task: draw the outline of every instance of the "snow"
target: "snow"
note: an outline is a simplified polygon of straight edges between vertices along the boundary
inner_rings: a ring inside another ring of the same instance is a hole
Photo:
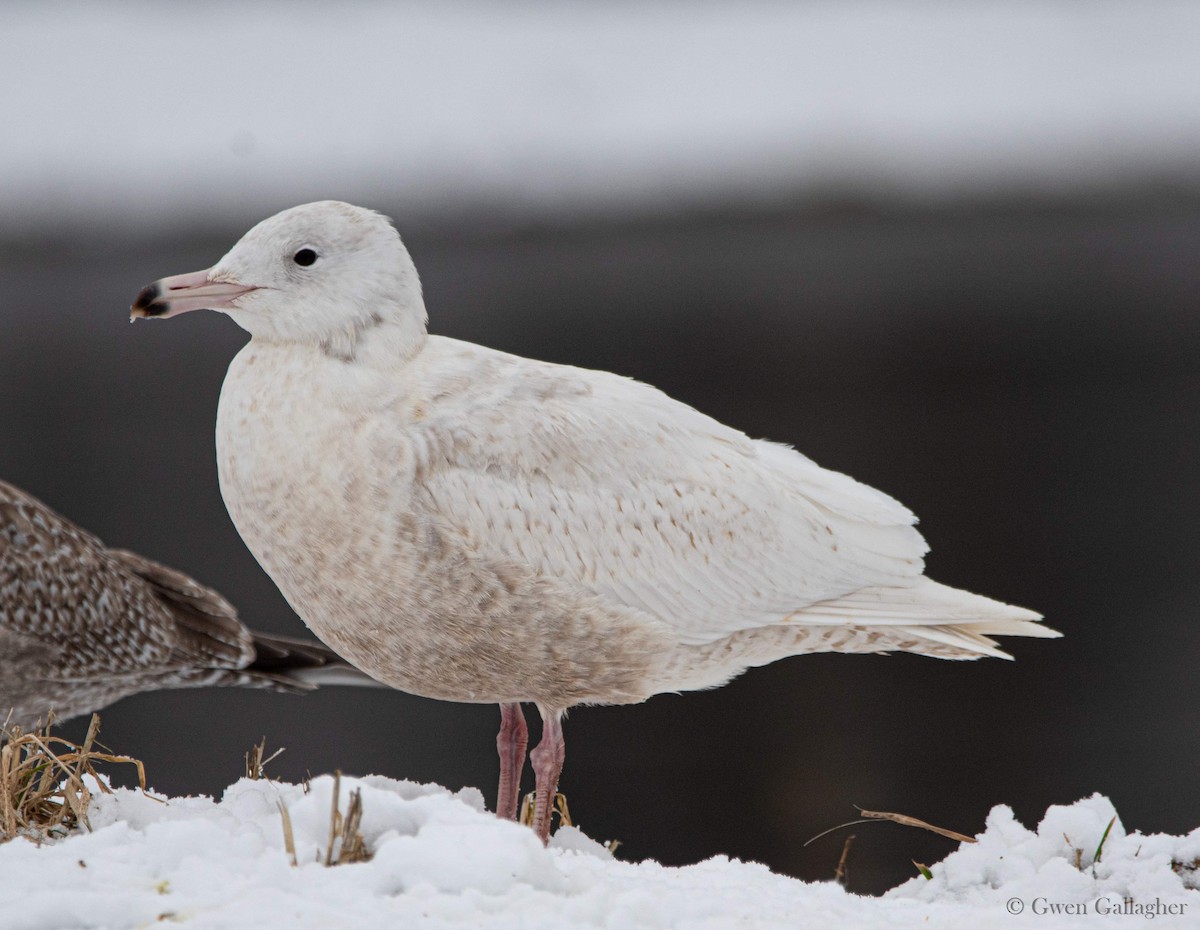
[[[341,809],[352,789],[362,790],[362,832],[373,857],[369,862],[327,867],[317,861],[327,845],[333,778],[322,775],[306,787],[246,778],[229,787],[221,798],[156,798],[125,788],[97,799],[90,818],[93,831],[38,845],[20,838],[0,847],[0,895],[4,930],[42,930],[49,927],[112,928],[180,922],[191,928],[407,926],[505,928],[755,928],[812,927],[867,928],[1013,927],[1012,900],[1020,900],[1032,925],[1049,930],[1102,925],[1096,907],[1158,907],[1155,927],[1195,927],[1200,906],[1196,872],[1176,873],[1171,862],[1193,862],[1200,853],[1200,829],[1185,837],[1128,835],[1117,821],[1096,864],[1091,859],[1114,810],[1100,795],[1049,811],[1036,832],[1019,825],[1008,808],[995,807],[977,844],[963,846],[932,868],[933,879],[916,878],[879,899],[851,895],[834,883],[805,883],[771,873],[762,866],[719,857],[683,868],[620,861],[575,828],[562,828],[545,850],[527,828],[498,820],[483,810],[481,794],[374,777],[341,779]],[[300,866],[293,867],[284,846],[280,802],[288,807]],[[1081,869],[1074,866],[1076,848],[1083,849]]]
[[[1126,899],[1146,906],[1157,900],[1192,912],[1192,927],[1200,920],[1200,828],[1184,837],[1127,833],[1109,799],[1095,795],[1069,806],[1051,806],[1035,832],[1019,824],[1008,806],[994,807],[977,844],[963,844],[933,871],[932,880],[914,879],[891,892],[889,897],[980,905],[1001,905],[1014,901],[1033,914],[1052,903],[1089,908],[1090,914],[1103,913],[1104,907],[1119,908]],[[1178,873],[1171,865],[1180,864]]]
[[[261,216],[292,203],[327,198],[403,205],[410,216],[484,207],[507,213],[599,212],[855,192],[920,198],[996,192],[1087,191],[1113,184],[1200,181],[1200,57],[1194,53],[1200,6],[1190,0],[1057,0],[946,4],[881,0],[784,4],[771,2],[491,3],[475,1],[289,5],[277,1],[263,4],[8,4],[1,61],[0,230],[84,220],[153,222]]]

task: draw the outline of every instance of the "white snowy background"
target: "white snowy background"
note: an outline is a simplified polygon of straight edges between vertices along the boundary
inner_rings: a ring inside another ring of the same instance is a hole
[[[606,213],[838,194],[933,198],[1002,193],[1081,192],[1148,178],[1192,186],[1200,183],[1200,5],[1191,0],[926,3],[875,1],[789,3],[652,0],[643,3],[449,2],[436,3],[8,3],[0,6],[0,231],[75,222],[162,222],[254,218],[293,203],[334,194],[350,201],[402,203],[408,217],[487,208],[505,215]]]

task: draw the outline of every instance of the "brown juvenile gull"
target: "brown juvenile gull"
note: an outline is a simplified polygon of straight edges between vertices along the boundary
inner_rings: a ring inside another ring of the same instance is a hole
[[[233,606],[217,593],[181,573],[128,551],[107,548],[101,541],[18,488],[0,480],[0,726],[9,721],[27,730],[53,711],[59,721],[100,709],[126,696],[145,691],[206,686],[242,686],[294,692],[310,691],[320,684],[378,684],[319,643],[252,633],[241,623]]]
[[[501,704],[499,814],[513,818],[528,736],[520,702],[535,702],[543,720],[543,739],[530,755],[536,778],[535,828],[545,840],[564,752],[561,718],[572,705],[635,703],[658,693],[715,687],[750,667],[800,653],[904,651],[952,659],[1002,656],[991,635],[1056,636],[1035,613],[944,586],[923,576],[924,543],[908,510],[891,498],[780,445],[751,439],[646,385],[614,374],[530,360],[428,333],[417,270],[387,217],[346,203],[320,202],[289,209],[258,224],[209,270],[159,280],[137,296],[132,317],[167,317],[202,307],[223,311],[253,336],[228,368],[217,415],[218,476],[228,511],[249,548],[313,632],[351,662],[395,688],[438,699]]]

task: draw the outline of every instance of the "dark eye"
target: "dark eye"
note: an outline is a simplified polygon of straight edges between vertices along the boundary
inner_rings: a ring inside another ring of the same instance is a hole
[[[315,263],[318,257],[317,253],[312,248],[302,248],[295,253],[292,260],[298,265],[307,267]]]

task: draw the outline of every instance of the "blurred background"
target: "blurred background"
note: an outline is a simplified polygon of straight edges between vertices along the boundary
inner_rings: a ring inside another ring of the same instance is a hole
[[[1197,670],[1200,665],[1200,262],[1200,7],[1192,2],[594,2],[417,3],[0,4],[0,473],[105,539],[184,570],[226,594],[255,629],[301,636],[305,629],[241,543],[218,496],[213,449],[215,404],[227,363],[247,337],[226,318],[208,313],[130,329],[126,308],[146,282],[212,264],[252,223],[294,203],[337,197],[392,215],[421,271],[433,331],[524,355],[634,375],[752,435],[773,438],[894,495],[920,515],[935,579],[1041,610],[1065,640],[1007,642],[1017,662],[951,663],[913,657],[803,656],[750,672],[721,690],[571,712],[563,790],[588,834],[624,842],[618,855],[679,864],[728,853],[804,879],[831,879],[847,831],[802,844],[864,808],[899,811],[974,834],[992,805],[1006,802],[1031,826],[1048,805],[1106,792],[1131,830],[1185,832],[1200,823]],[[216,793],[242,773],[242,753],[261,737],[287,750],[268,771],[287,780],[339,769],[495,791],[495,707],[445,704],[397,693],[330,690],[300,698],[245,692],[176,692],[129,698],[104,714],[104,741],[145,761],[152,786],[169,793]],[[949,853],[952,842],[888,823],[853,827],[849,888],[876,893]]]

